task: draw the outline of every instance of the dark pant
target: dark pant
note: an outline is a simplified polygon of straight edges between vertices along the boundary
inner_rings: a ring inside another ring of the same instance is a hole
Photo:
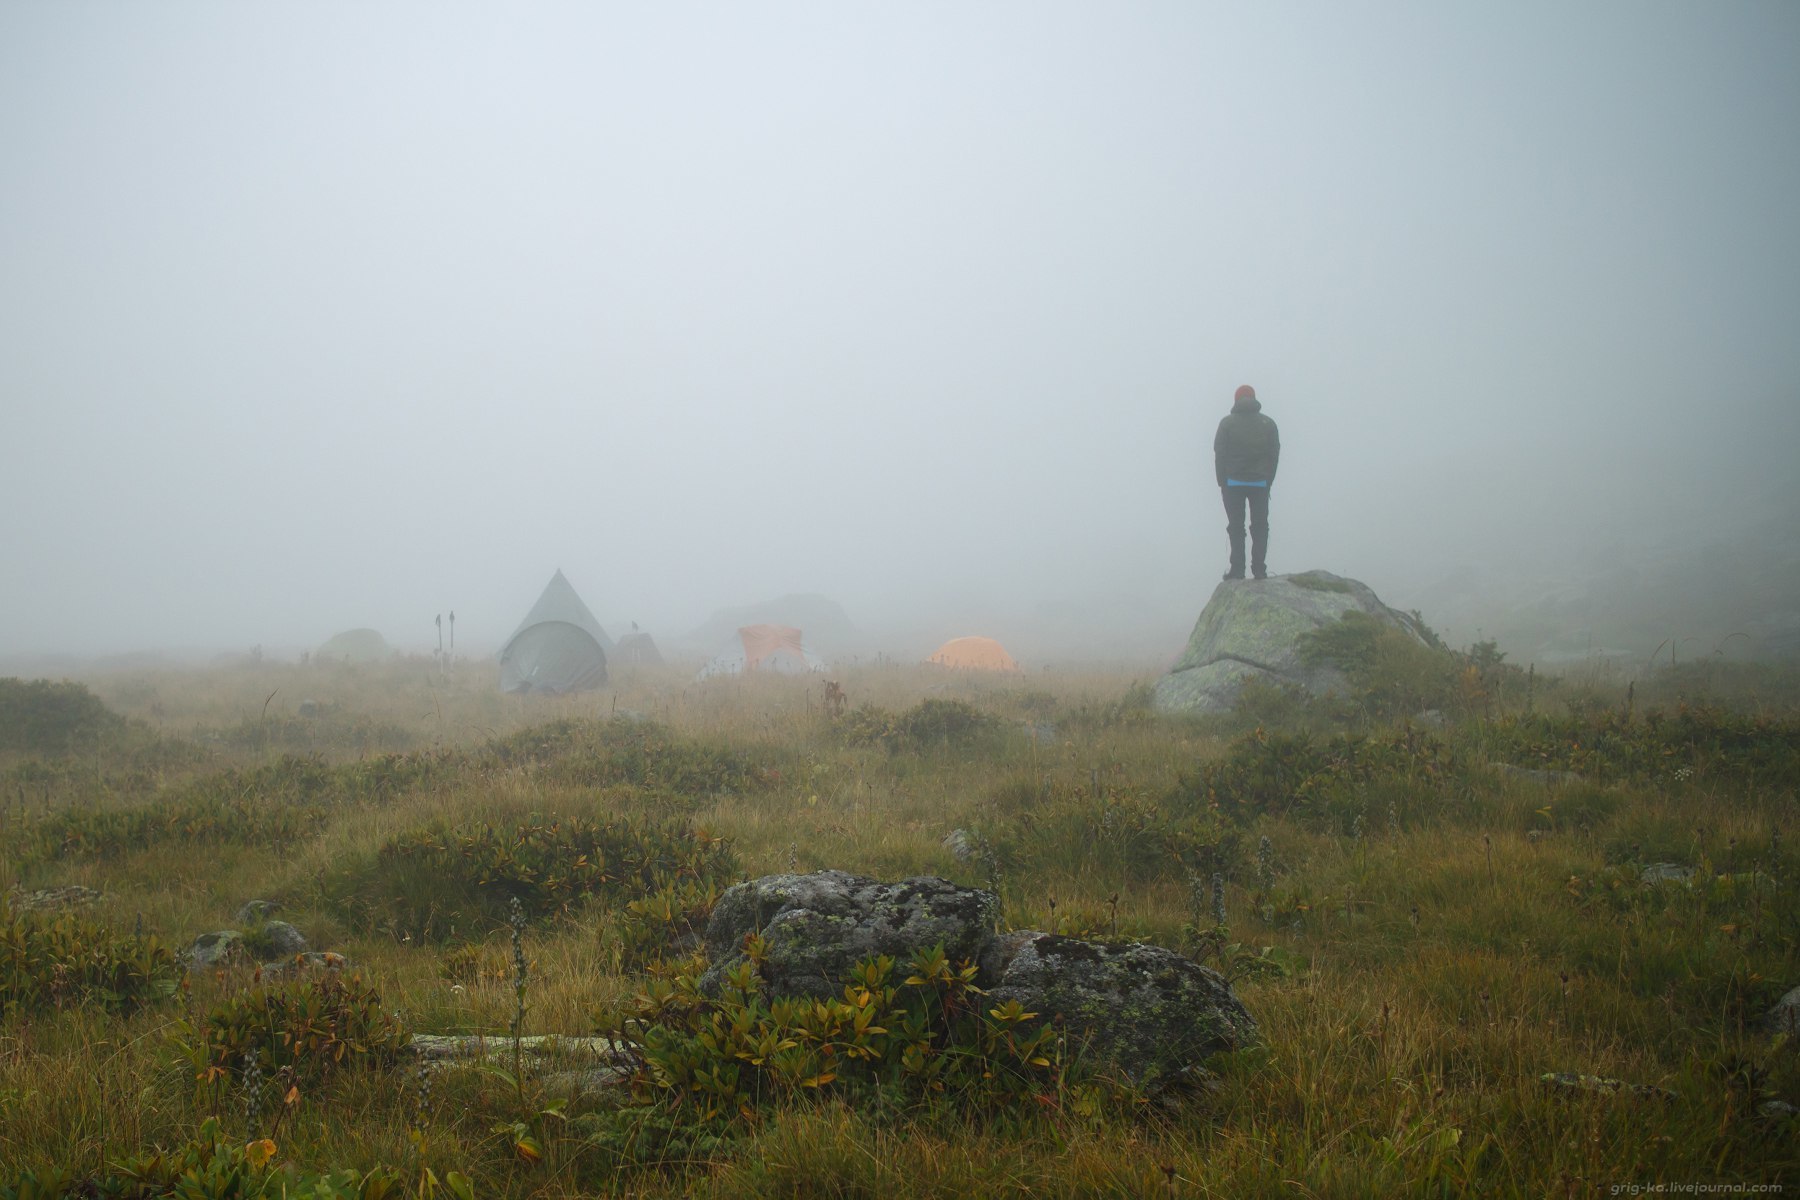
[[[1245,568],[1245,511],[1247,505],[1249,514],[1249,532],[1251,540],[1251,571],[1258,579],[1266,575],[1266,550],[1269,530],[1268,517],[1270,486],[1231,486],[1227,485],[1221,489],[1228,520],[1227,530],[1230,541],[1230,574],[1242,578]]]

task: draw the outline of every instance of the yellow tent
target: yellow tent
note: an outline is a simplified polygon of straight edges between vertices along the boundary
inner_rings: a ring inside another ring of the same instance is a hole
[[[1018,665],[999,643],[991,638],[976,636],[951,638],[927,659],[926,663],[957,669],[1000,671],[1018,671]]]

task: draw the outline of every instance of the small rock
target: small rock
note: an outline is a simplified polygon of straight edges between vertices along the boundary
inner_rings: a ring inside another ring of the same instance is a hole
[[[632,1051],[607,1038],[547,1035],[520,1037],[517,1049],[532,1069],[541,1072],[539,1080],[548,1090],[564,1094],[587,1094],[628,1084],[639,1063]],[[426,1067],[436,1069],[487,1063],[497,1063],[510,1069],[514,1043],[505,1036],[415,1034],[410,1049]]]
[[[953,830],[943,838],[942,844],[958,862],[970,862],[975,855],[974,841],[966,831],[960,828]]]
[[[1578,1073],[1547,1072],[1540,1076],[1540,1081],[1547,1086],[1562,1090],[1596,1093],[1629,1094],[1640,1098],[1673,1101],[1677,1097],[1673,1091],[1655,1086],[1629,1083],[1619,1080]]]
[[[307,952],[309,948],[308,941],[295,926],[287,922],[278,920],[264,922],[259,931],[259,941],[266,952],[280,959],[284,959]]]
[[[1661,862],[1645,865],[1639,873],[1640,882],[1646,885],[1665,883],[1676,883],[1691,885],[1695,872],[1693,868],[1674,863]]]
[[[18,911],[53,910],[80,907],[92,904],[102,899],[103,893],[81,885],[65,885],[25,893],[11,892],[10,900],[13,908]]]
[[[1507,777],[1548,786],[1558,786],[1581,782],[1581,776],[1573,772],[1560,770],[1528,768],[1502,763],[1493,763],[1490,767],[1498,773]]]
[[[198,935],[183,957],[190,967],[197,970],[223,966],[242,956],[241,935],[237,930],[222,930]]]
[[[281,908],[280,903],[259,899],[252,899],[244,903],[236,913],[235,918],[240,924],[252,924],[266,920]]]
[[[319,715],[321,705],[314,699],[304,699],[298,706],[298,715],[304,718],[313,718]]]
[[[1437,709],[1427,709],[1414,715],[1413,721],[1422,727],[1434,730],[1442,730],[1448,727],[1448,721],[1443,712]]]
[[[1757,1112],[1766,1119],[1784,1121],[1793,1119],[1796,1115],[1800,1115],[1800,1108],[1786,1102],[1778,1100],[1768,1100],[1759,1105]]]
[[[1795,987],[1788,992],[1768,1011],[1763,1020],[1764,1029],[1771,1033],[1788,1033],[1792,1035],[1800,1034],[1800,987]]]
[[[333,952],[305,951],[287,958],[264,963],[261,969],[265,977],[290,978],[319,971],[340,972],[348,967],[348,960],[344,955]]]

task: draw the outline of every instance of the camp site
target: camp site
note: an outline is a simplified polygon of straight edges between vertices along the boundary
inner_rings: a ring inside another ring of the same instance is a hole
[[[0,5],[0,1200],[1087,1200],[1780,1196],[1800,1179],[1800,8],[1796,0],[1244,4],[1228,0],[859,4],[64,3]]]

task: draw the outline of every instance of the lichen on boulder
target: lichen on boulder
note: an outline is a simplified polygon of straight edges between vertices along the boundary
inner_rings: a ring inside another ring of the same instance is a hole
[[[993,1003],[1016,1001],[1027,1010],[1059,1022],[1082,1050],[1107,1062],[1140,1087],[1154,1087],[1180,1078],[1213,1054],[1242,1047],[1257,1040],[1257,1025],[1219,973],[1165,948],[1147,944],[1110,944],[1024,930],[992,939],[983,956],[981,973]]]
[[[860,960],[886,954],[903,961],[919,950],[941,945],[952,959],[975,958],[991,933],[999,908],[992,893],[957,886],[938,877],[916,877],[889,884],[834,869],[806,875],[776,874],[733,886],[721,897],[708,924],[705,940],[710,966],[701,981],[702,990],[715,995],[728,972],[744,959],[744,939],[759,932],[768,944],[761,971],[771,994],[834,997],[840,992],[843,980]]]

